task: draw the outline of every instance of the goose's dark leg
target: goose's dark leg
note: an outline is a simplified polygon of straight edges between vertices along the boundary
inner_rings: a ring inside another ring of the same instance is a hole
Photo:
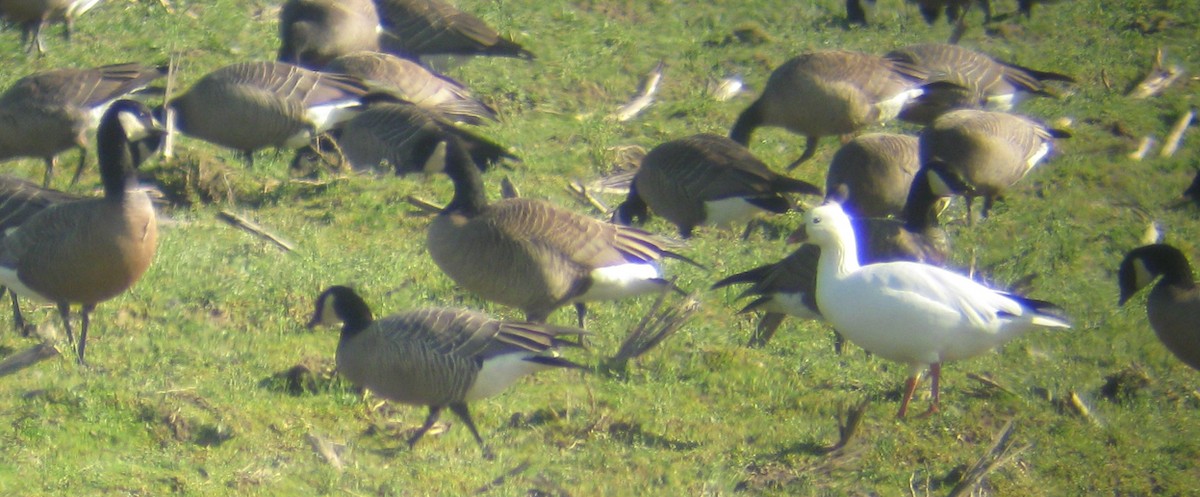
[[[80,365],[85,365],[85,350],[90,319],[90,314],[94,309],[95,305],[84,304],[81,309],[81,327],[80,338],[78,346],[78,361]]]
[[[424,423],[412,437],[410,437],[407,443],[411,449],[425,434],[439,418],[443,406],[430,406],[429,413]]]
[[[481,448],[484,458],[489,460],[494,457],[489,448],[484,443],[470,415],[467,403],[453,403],[449,405],[450,410],[456,414],[466,425]]]
[[[787,168],[789,171],[801,164],[812,158],[815,154],[820,137],[816,136],[808,136],[806,139],[806,148],[802,155],[795,161],[790,164]]]

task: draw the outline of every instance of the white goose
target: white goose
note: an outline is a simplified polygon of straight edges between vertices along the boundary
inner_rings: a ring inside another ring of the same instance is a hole
[[[1053,304],[996,291],[959,274],[938,267],[912,262],[894,262],[860,266],[854,231],[849,218],[838,203],[829,203],[806,212],[804,230],[809,241],[822,248],[817,273],[816,301],[827,321],[848,339],[869,351],[884,358],[910,365],[910,372],[898,417],[904,417],[921,372],[927,367],[930,371],[932,394],[930,413],[938,410],[940,367],[943,362],[972,357],[991,350],[1035,327],[1070,328],[1069,321],[1045,311],[1057,309]]]

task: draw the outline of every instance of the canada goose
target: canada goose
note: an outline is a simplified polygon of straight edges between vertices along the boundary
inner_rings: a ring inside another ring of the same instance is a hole
[[[954,84],[931,89],[915,100],[899,114],[900,119],[919,124],[927,124],[939,115],[953,108],[963,107],[984,108],[989,110],[1008,111],[1025,94],[1052,96],[1056,95],[1046,86],[1045,81],[1075,82],[1073,78],[1062,74],[1032,69],[999,61],[986,54],[956,45],[937,43],[926,43],[907,46],[890,52],[886,57],[921,67],[929,73],[929,79],[949,82]]]
[[[96,128],[101,116],[113,101],[145,87],[165,74],[165,68],[149,67],[134,63],[125,63],[86,69],[59,69],[40,72],[23,77],[0,95],[0,160],[22,157],[42,158],[47,163],[43,186],[48,186],[59,154],[73,147],[80,151],[80,159],[71,183],[73,186],[78,180],[84,167],[89,133]]]
[[[337,136],[337,144],[344,156],[355,169],[376,169],[386,164],[398,175],[415,172],[437,172],[444,169],[444,151],[440,153],[439,143],[444,143],[446,135],[455,135],[467,150],[473,163],[482,171],[504,159],[518,160],[501,146],[469,131],[459,128],[436,113],[409,103],[391,100],[384,96],[378,103],[373,95],[367,99],[367,108],[344,124]]]
[[[1050,153],[1053,138],[1070,136],[1063,132],[1050,129],[1028,118],[1008,113],[968,109],[961,109],[946,113],[936,119],[919,134],[919,150],[921,163],[944,162],[952,173],[958,175],[972,189],[966,193],[968,219],[972,220],[971,205],[974,198],[980,196],[985,198],[980,216],[986,218],[995,200],[1009,187],[1022,178]]]
[[[277,61],[295,64],[310,69],[319,70],[336,57],[361,50],[377,50],[379,46],[379,37],[382,27],[373,0],[286,0],[280,9],[279,26],[281,44],[277,57]]]
[[[913,177],[919,168],[918,145],[916,136],[885,133],[870,133],[856,137],[841,147],[832,158],[826,178],[826,192],[840,194],[843,206],[852,217],[886,217],[900,214],[908,196]],[[844,185],[846,192],[835,192]]]
[[[932,398],[929,413],[938,410],[941,364],[982,354],[1036,327],[1069,328],[1070,322],[1052,312],[1055,308],[1052,304],[996,291],[959,274],[932,265],[910,262],[895,262],[860,265],[855,234],[848,217],[835,201],[810,210],[805,215],[804,236],[822,249],[817,271],[816,300],[823,317],[840,333],[866,350],[886,359],[908,365],[910,373],[897,417],[904,417],[921,372],[928,366],[930,372]]]
[[[74,20],[98,4],[100,0],[0,0],[0,16],[8,21],[21,26],[22,32],[22,44],[26,45],[27,53],[36,49],[39,54],[46,53],[42,37],[42,30],[52,21],[60,21],[64,23],[63,38],[69,40],[74,30]]]
[[[949,239],[938,223],[941,201],[959,192],[965,186],[937,167],[919,169],[914,178],[900,219],[866,218],[852,218],[853,229],[862,243],[858,244],[858,256],[864,264],[897,261],[910,261],[936,265],[945,265],[949,252]],[[786,314],[804,319],[821,319],[815,300],[816,274],[820,251],[815,245],[804,244],[782,260],[724,278],[713,285],[714,289],[736,284],[750,284],[738,298],[757,297],[742,309],[741,313],[759,310],[765,312],[747,346],[755,347],[765,345],[774,334]],[[839,334],[834,346],[837,352],[841,352],[841,338]],[[800,235],[795,233],[788,242],[797,242]]]
[[[547,202],[525,198],[506,199],[488,204],[483,188],[481,175],[455,137],[448,136],[446,148],[446,172],[453,182],[455,191],[453,199],[433,221],[428,230],[427,247],[434,261],[457,284],[485,299],[523,310],[529,321],[544,322],[552,311],[569,303],[574,303],[581,328],[586,314],[585,301],[616,299],[673,287],[664,277],[659,263],[665,257],[690,260],[669,250],[665,241],[639,229],[611,224],[561,209]]]
[[[356,78],[346,75],[318,72],[282,62],[243,62],[225,66],[203,76],[185,93],[174,99],[168,104],[174,112],[177,128],[188,135],[239,151],[247,162],[251,162],[253,151],[265,148],[298,148],[310,143],[315,136],[325,132],[352,117],[357,112],[360,98],[368,92],[366,86]]]
[[[442,410],[447,407],[463,421],[487,457],[491,457],[470,415],[468,402],[497,395],[525,375],[552,368],[584,369],[579,365],[556,355],[556,348],[576,345],[560,339],[562,335],[583,335],[583,330],[542,324],[501,321],[478,312],[460,309],[429,308],[415,310],[375,320],[367,304],[352,290],[343,286],[331,286],[317,297],[315,312],[307,326],[343,324],[336,354],[337,371],[356,385],[394,402],[429,406],[429,413],[423,425],[407,442],[411,448],[437,420]]]
[[[812,184],[776,173],[741,145],[725,137],[711,134],[699,134],[659,144],[645,156],[631,184],[627,198],[616,210],[614,220],[626,225],[647,220],[651,209],[677,226],[682,237],[689,238],[697,225],[723,226],[748,219],[762,212],[785,213],[792,207],[792,202],[785,193],[821,194],[820,189]]]
[[[918,85],[928,74],[912,65],[869,54],[847,51],[819,51],[801,55],[786,62],[773,71],[760,97],[740,114],[729,134],[730,139],[747,146],[751,135],[759,126],[777,126],[807,137],[806,151],[787,168],[791,169],[814,156],[820,136],[853,134],[865,127],[893,119],[908,101],[924,92]]]
[[[386,32],[381,38],[381,45],[387,51],[418,56],[435,55],[479,55],[513,57],[532,60],[535,56],[520,45],[502,36],[478,17],[462,11],[440,0],[375,0],[378,13]]]
[[[69,339],[73,340],[69,318],[71,304],[81,304],[81,329],[78,346],[78,361],[83,364],[90,314],[98,303],[113,298],[131,287],[148,268],[156,250],[157,228],[153,206],[145,191],[138,189],[134,168],[142,159],[142,148],[133,143],[161,133],[147,108],[141,102],[121,100],[112,105],[103,117],[97,132],[97,151],[105,193],[104,197],[61,203],[45,208],[0,239],[0,282],[10,290],[31,299],[56,303]]]
[[[379,52],[361,51],[340,56],[330,62],[323,70],[343,73],[360,78],[375,91],[385,91],[419,106],[440,112],[451,120],[473,124],[479,124],[486,120],[497,121],[495,110],[473,97],[468,89],[455,80],[432,71],[415,62],[389,54]]]
[[[1159,339],[1177,358],[1192,368],[1200,371],[1200,291],[1195,284],[1187,257],[1177,248],[1164,244],[1152,244],[1129,251],[1119,267],[1118,278],[1120,293],[1119,304],[1124,305],[1134,294],[1160,276],[1158,284],[1151,290],[1147,301],[1146,312],[1152,328]]]

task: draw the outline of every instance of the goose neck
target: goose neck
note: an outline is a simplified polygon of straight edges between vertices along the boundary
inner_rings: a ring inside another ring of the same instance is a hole
[[[446,144],[446,161],[445,172],[450,178],[454,186],[454,195],[451,201],[444,209],[443,213],[461,213],[471,216],[481,212],[487,207],[487,200],[484,191],[482,176],[458,139],[453,137],[448,137]]]

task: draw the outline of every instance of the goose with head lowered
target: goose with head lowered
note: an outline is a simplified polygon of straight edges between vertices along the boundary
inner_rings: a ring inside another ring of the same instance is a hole
[[[1196,287],[1188,258],[1177,248],[1164,244],[1153,244],[1134,249],[1127,253],[1119,268],[1118,276],[1120,293],[1119,304],[1123,305],[1141,289],[1160,276],[1159,283],[1151,290],[1147,299],[1146,312],[1152,328],[1159,339],[1175,356],[1193,369],[1200,370],[1200,288]]]
[[[319,295],[309,328],[322,324],[343,326],[335,358],[338,372],[356,385],[394,402],[429,406],[429,414],[424,423],[407,442],[411,448],[437,420],[446,406],[464,422],[488,459],[490,454],[471,417],[467,403],[499,394],[525,375],[552,368],[584,369],[579,365],[556,355],[558,347],[575,345],[558,337],[565,335],[582,335],[583,330],[543,324],[501,321],[478,312],[463,309],[425,308],[375,319],[365,301],[347,286],[332,286]]]
[[[670,243],[643,230],[612,224],[578,214],[539,200],[523,198],[506,199],[488,204],[480,173],[457,138],[447,134],[445,171],[454,184],[455,196],[429,226],[427,241],[428,250],[436,264],[457,284],[485,299],[522,310],[529,321],[544,322],[551,312],[567,304],[574,304],[582,328],[586,311],[585,302],[617,299],[675,287],[663,277],[662,258],[673,258],[695,263],[669,249]]]
[[[907,102],[923,93],[920,83],[928,74],[916,66],[870,54],[850,51],[829,50],[806,53],[787,61],[772,72],[760,97],[740,114],[729,132],[729,138],[747,147],[752,133],[760,126],[777,126],[807,137],[806,148],[802,155],[788,166],[789,170],[813,157],[820,137],[855,133],[868,126],[885,122],[895,117]]]
[[[1035,328],[1069,328],[1070,324],[1052,304],[995,290],[959,274],[939,267],[913,262],[895,262],[860,265],[856,238],[850,219],[835,201],[807,211],[802,236],[822,249],[817,271],[816,302],[825,319],[848,340],[883,358],[908,365],[910,371],[898,416],[904,416],[921,372],[929,367],[932,397],[929,412],[936,412],[939,404],[939,383],[942,364],[983,354]]]
[[[647,220],[652,210],[677,225],[681,237],[690,238],[695,227],[699,225],[725,226],[737,222],[748,220],[761,213],[785,213],[793,207],[787,193],[819,195],[822,191],[814,185],[776,173],[741,145],[726,137],[710,134],[699,134],[659,144],[645,156],[632,181],[627,199],[613,213],[616,221],[626,225]]]
[[[147,270],[155,253],[157,244],[157,221],[151,201],[146,192],[138,187],[135,166],[141,162],[145,149],[139,141],[160,136],[161,130],[148,109],[141,102],[122,100],[114,103],[103,117],[97,132],[97,149],[105,197],[60,203],[43,209],[0,239],[0,283],[20,295],[33,300],[56,303],[69,339],[74,340],[70,323],[70,305],[80,304],[81,325],[78,346],[78,361],[83,364],[90,316],[97,304],[121,294],[132,286]]]

